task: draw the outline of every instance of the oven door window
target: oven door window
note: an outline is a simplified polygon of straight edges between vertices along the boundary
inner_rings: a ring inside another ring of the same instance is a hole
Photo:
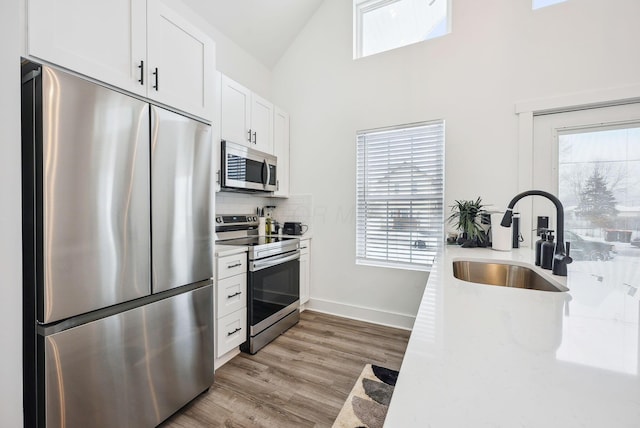
[[[251,299],[251,325],[256,325],[262,321],[293,303],[299,300],[299,260],[291,261],[251,273],[251,290],[252,294]]]

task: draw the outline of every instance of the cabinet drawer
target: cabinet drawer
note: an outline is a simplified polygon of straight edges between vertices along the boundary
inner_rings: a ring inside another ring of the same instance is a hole
[[[220,357],[246,341],[246,328],[247,324],[246,320],[247,314],[246,308],[244,308],[232,313],[217,321],[216,357]]]
[[[247,255],[243,251],[243,253],[226,256],[218,258],[217,265],[217,279],[220,280],[239,274],[246,273],[247,267]]]
[[[245,308],[247,303],[246,288],[247,276],[246,273],[237,275],[218,281],[217,286],[216,309],[216,318],[222,318],[240,309]]]

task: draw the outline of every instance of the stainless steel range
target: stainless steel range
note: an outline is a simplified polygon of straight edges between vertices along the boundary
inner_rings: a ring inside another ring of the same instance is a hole
[[[247,322],[248,340],[240,346],[242,351],[254,354],[263,347],[299,321],[299,261],[300,255],[298,238],[270,236],[258,236],[258,217],[254,215],[216,215],[217,244],[244,246],[248,246],[247,305]]]

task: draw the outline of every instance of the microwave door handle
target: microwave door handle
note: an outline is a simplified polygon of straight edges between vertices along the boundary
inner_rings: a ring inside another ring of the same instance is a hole
[[[269,185],[271,181],[271,171],[269,163],[265,160],[265,164],[267,172],[267,179],[265,185]]]
[[[263,184],[265,187],[268,183],[269,181],[269,170],[268,165],[266,159],[263,160],[261,179]]]

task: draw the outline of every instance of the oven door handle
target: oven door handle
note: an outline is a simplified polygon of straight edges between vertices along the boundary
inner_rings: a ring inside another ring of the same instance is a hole
[[[261,260],[254,261],[250,263],[250,271],[253,272],[261,270],[281,264],[286,262],[295,260],[300,258],[300,251],[296,250],[294,253],[285,257],[281,257],[269,258]]]

